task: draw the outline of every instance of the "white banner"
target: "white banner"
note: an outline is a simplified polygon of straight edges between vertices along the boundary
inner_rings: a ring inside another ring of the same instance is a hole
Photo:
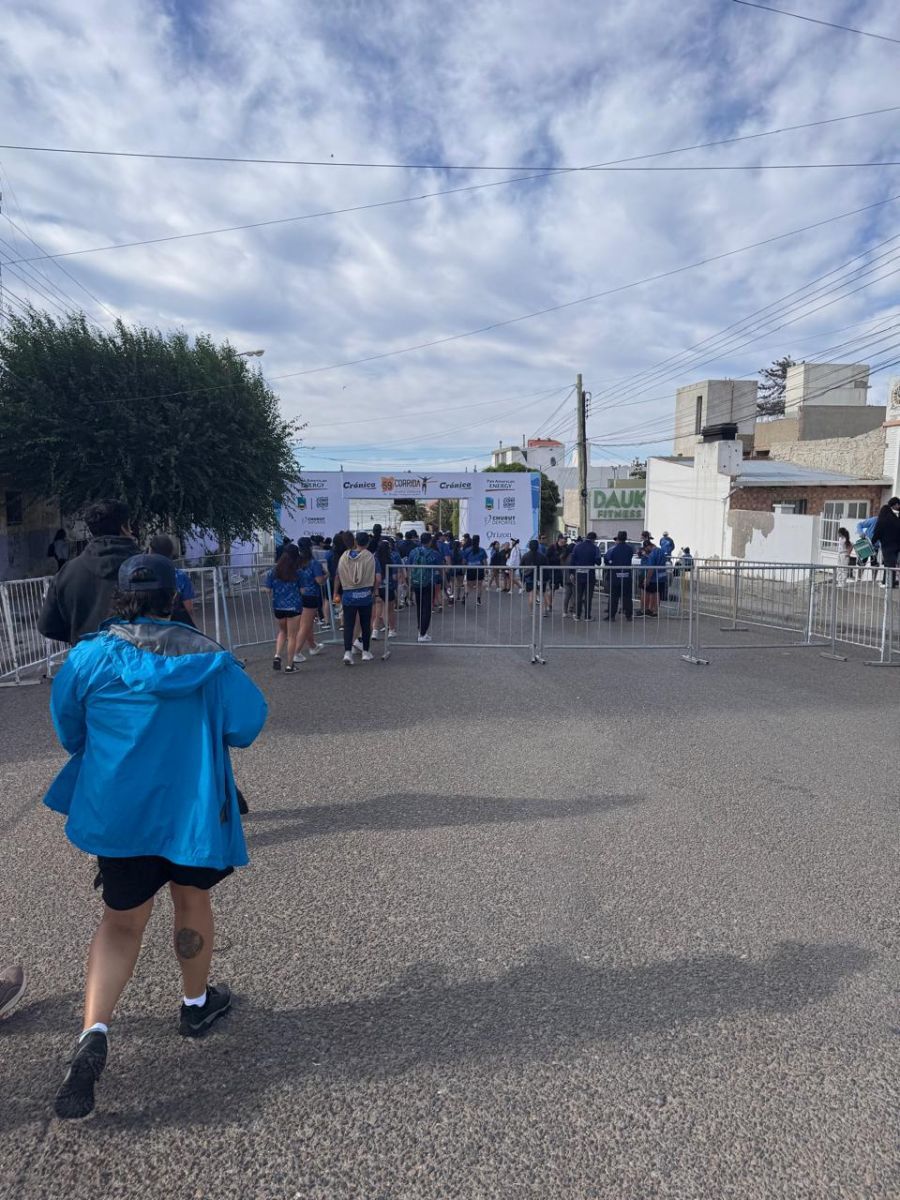
[[[395,500],[412,499],[422,502],[444,499],[460,501],[460,531],[479,535],[485,548],[494,540],[505,542],[514,537],[525,543],[537,534],[539,511],[539,476],[535,472],[495,473],[462,472],[433,474],[376,472],[305,472],[293,496],[294,509],[281,511],[278,515],[281,529],[292,538],[321,534],[330,537],[336,530],[349,528],[350,500]]]
[[[342,487],[342,472],[304,472],[292,497],[292,508],[282,510],[279,517],[280,527],[292,539],[317,535],[332,536],[336,531],[346,529],[349,524],[349,501]]]

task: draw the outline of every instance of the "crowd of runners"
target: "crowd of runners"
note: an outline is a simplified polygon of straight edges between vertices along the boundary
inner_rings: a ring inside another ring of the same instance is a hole
[[[598,582],[609,596],[609,607],[602,619],[615,621],[620,607],[625,620],[656,615],[666,595],[670,573],[691,570],[693,559],[687,546],[673,563],[675,541],[665,532],[658,545],[647,530],[635,545],[620,531],[614,543],[601,550],[596,533],[572,540],[562,534],[531,539],[523,551],[518,539],[482,546],[478,535],[410,531],[395,538],[376,525],[371,532],[339,532],[332,538],[300,538],[296,543],[285,536],[276,549],[276,561],[263,580],[271,596],[277,630],[273,668],[290,672],[323,649],[315,635],[336,620],[343,633],[345,665],[352,666],[358,654],[363,662],[372,661],[371,641],[397,636],[397,612],[413,603],[417,610],[418,643],[430,643],[432,615],[447,606],[482,605],[486,591],[526,596],[529,607],[539,603],[546,618],[552,615],[557,595],[563,616],[575,621],[592,620]]]

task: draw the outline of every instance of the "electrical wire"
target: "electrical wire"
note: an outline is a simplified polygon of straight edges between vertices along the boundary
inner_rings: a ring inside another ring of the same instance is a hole
[[[787,16],[800,20],[837,30],[852,32],[859,35],[900,45],[900,39],[831,22],[777,8],[750,0],[732,0],[737,4]]]
[[[498,165],[492,164],[466,164],[387,162],[274,158],[121,151],[14,144],[0,144],[1,150],[81,156],[210,163],[368,169],[423,170],[474,172],[479,171],[513,171],[540,172],[534,176],[601,171],[606,168],[669,155],[739,143],[801,130],[900,111],[900,105],[774,128],[758,132],[683,146],[582,166],[527,164]],[[508,180],[501,183],[519,182]]]

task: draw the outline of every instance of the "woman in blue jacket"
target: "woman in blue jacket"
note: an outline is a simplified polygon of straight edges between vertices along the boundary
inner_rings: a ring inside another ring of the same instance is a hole
[[[121,564],[113,618],[74,648],[53,684],[50,708],[60,741],[71,757],[47,793],[45,804],[66,816],[66,835],[77,848],[97,858],[105,910],[89,950],[83,1028],[54,1104],[58,1117],[85,1117],[94,1107],[94,1086],[106,1063],[108,1026],[121,993],[131,978],[156,892],[169,883],[174,907],[174,946],[184,983],[179,1029],[183,1036],[201,1036],[231,1005],[229,988],[207,983],[213,944],[213,918],[208,890],[248,861],[228,747],[252,744],[264,724],[267,708],[261,693],[229,652],[196,630],[169,620],[177,588],[173,562],[158,555],[137,555]]]

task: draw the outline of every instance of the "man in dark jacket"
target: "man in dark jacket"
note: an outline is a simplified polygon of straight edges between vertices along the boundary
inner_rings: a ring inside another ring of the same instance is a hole
[[[620,600],[625,619],[630,622],[633,616],[633,571],[631,566],[634,547],[628,543],[626,531],[618,531],[615,543],[607,552],[604,557],[605,564],[611,567],[609,594],[609,611],[604,620],[615,620]]]
[[[92,539],[81,554],[68,562],[51,581],[38,622],[39,631],[48,639],[74,644],[87,634],[93,633],[110,614],[112,596],[117,586],[119,567],[127,559],[141,552],[129,528],[129,513],[126,503],[115,500],[104,500],[91,504],[84,516]]]
[[[592,620],[592,606],[596,583],[596,567],[600,560],[597,544],[597,534],[591,530],[584,540],[576,544],[569,558],[569,566],[575,568],[576,586],[576,610],[573,620],[583,619]]]
[[[890,576],[890,586],[896,588],[900,582],[897,569],[900,558],[900,498],[894,496],[881,509],[874,528],[870,536],[873,543],[880,545],[883,564],[885,568],[883,587],[887,584]]]

